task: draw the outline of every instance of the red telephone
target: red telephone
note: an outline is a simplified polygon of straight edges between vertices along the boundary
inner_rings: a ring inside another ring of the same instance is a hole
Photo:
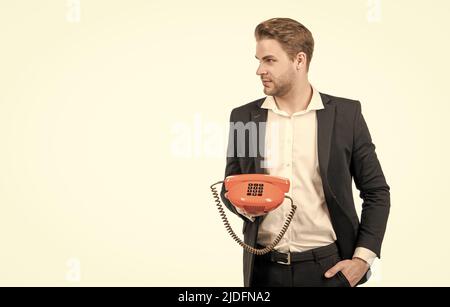
[[[288,179],[262,174],[246,174],[242,175],[229,176],[224,181],[227,192],[225,195],[233,205],[243,210],[251,215],[259,215],[273,210],[280,206],[283,202],[285,197],[285,193],[289,192],[290,183]]]
[[[227,177],[224,181],[220,181],[210,186],[223,222],[227,230],[236,242],[249,252],[258,255],[262,255],[267,253],[274,249],[284,235],[292,220],[297,207],[295,206],[291,197],[284,194],[289,191],[290,183],[288,179],[264,174],[245,174],[241,175],[235,175]],[[270,212],[280,206],[286,197],[291,201],[291,210],[287,217],[286,221],[279,234],[272,243],[264,248],[260,249],[255,248],[246,244],[235,234],[230,225],[221,204],[219,196],[214,186],[224,182],[226,191],[225,196],[236,207],[240,208],[250,215],[259,215]]]

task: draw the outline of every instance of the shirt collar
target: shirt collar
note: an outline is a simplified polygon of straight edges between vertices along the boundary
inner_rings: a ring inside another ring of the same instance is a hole
[[[313,91],[311,100],[306,109],[302,111],[294,113],[293,115],[302,114],[306,113],[313,110],[317,110],[324,109],[324,106],[319,92],[313,87],[312,86]],[[261,104],[261,108],[268,109],[269,109],[279,114],[287,115],[287,113],[279,109],[278,109],[277,105],[273,96],[267,96],[262,105]]]

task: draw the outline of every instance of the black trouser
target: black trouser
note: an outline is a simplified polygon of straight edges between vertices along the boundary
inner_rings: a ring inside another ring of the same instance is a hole
[[[252,280],[252,286],[271,287],[327,287],[350,287],[349,282],[341,272],[339,272],[331,278],[324,277],[325,272],[341,260],[337,246],[334,242],[333,244],[299,253],[292,253],[289,260],[286,254],[274,252],[261,256],[255,256],[253,279]]]

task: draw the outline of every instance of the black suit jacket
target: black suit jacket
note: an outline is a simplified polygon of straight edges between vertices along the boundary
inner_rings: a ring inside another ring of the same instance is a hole
[[[379,256],[389,214],[390,204],[390,188],[387,184],[375,151],[368,128],[361,112],[361,105],[359,101],[351,100],[320,93],[325,109],[317,110],[318,136],[318,158],[324,193],[333,228],[336,234],[340,255],[343,259],[351,259],[356,247],[364,247],[369,249]],[[256,155],[246,146],[245,154],[238,155],[237,131],[230,125],[230,135],[225,173],[225,177],[238,174],[259,173],[267,173],[262,167],[265,131],[263,123],[267,121],[268,110],[260,108],[265,98],[262,98],[231,110],[230,124],[239,122],[245,124],[253,122],[260,129],[250,130],[245,137],[245,145],[251,145],[251,140],[257,140],[259,149]],[[243,219],[244,242],[252,246],[256,245],[258,229],[263,217],[257,217],[254,223],[238,213],[235,208],[224,195],[225,189],[223,184],[221,194],[222,201],[229,209]],[[251,286],[253,269],[254,255],[244,251],[243,259],[244,281],[244,286]],[[357,215],[353,199],[352,188],[352,177],[363,201],[360,222]],[[364,283],[370,275],[370,271],[359,283]]]

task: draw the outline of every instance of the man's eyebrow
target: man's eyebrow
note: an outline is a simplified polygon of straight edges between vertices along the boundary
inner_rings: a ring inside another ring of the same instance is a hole
[[[264,56],[262,59],[264,60],[268,58],[277,58],[275,56],[271,55],[266,55],[268,56]],[[256,56],[255,54],[255,58],[258,59],[260,59]]]

